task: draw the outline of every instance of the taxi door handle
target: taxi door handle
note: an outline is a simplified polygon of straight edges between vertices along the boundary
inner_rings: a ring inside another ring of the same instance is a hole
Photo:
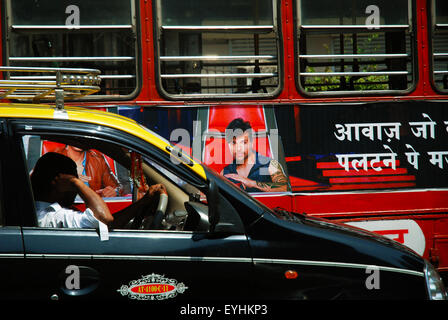
[[[90,267],[85,266],[69,265],[60,273],[60,288],[66,295],[71,296],[79,296],[88,294],[92,292],[99,286],[100,278],[99,272]]]

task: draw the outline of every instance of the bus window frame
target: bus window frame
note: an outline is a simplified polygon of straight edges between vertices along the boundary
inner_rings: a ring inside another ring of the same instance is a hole
[[[225,93],[213,94],[171,94],[166,91],[162,83],[161,72],[161,46],[162,36],[160,31],[161,29],[161,19],[160,8],[157,4],[159,0],[154,0],[152,3],[153,36],[154,50],[154,68],[155,84],[157,91],[161,97],[169,101],[189,101],[193,100],[198,101],[231,100],[235,100],[235,99],[243,101],[250,100],[258,100],[275,99],[284,91],[284,78],[285,74],[284,69],[284,61],[283,57],[284,53],[284,43],[282,31],[282,21],[281,14],[282,0],[271,0],[273,5],[273,32],[275,36],[277,48],[277,77],[278,83],[277,87],[272,93],[262,94],[258,93],[254,94],[229,94]]]
[[[434,51],[435,47],[434,46],[434,37],[436,25],[437,24],[436,17],[435,2],[438,0],[427,0],[427,4],[428,38],[428,46],[429,64],[429,68],[430,72],[429,72],[431,87],[437,94],[446,95],[448,94],[448,88],[446,89],[441,88],[440,86],[436,84],[435,70]],[[448,28],[446,28],[447,32],[448,34]]]
[[[78,99],[77,101],[84,102],[107,101],[115,100],[116,101],[124,101],[136,99],[140,95],[143,85],[143,71],[142,56],[141,25],[142,17],[141,15],[143,11],[140,7],[140,0],[129,0],[131,7],[131,11],[132,15],[131,19],[132,27],[132,33],[135,38],[134,42],[135,48],[134,52],[135,64],[135,88],[131,93],[124,95],[98,95],[98,94],[86,96]],[[11,7],[9,3],[14,0],[1,0],[1,17],[2,21],[0,27],[1,31],[3,52],[2,57],[2,64],[9,67],[9,43],[8,39],[11,32],[9,30],[11,26]],[[101,26],[99,26],[96,30],[101,30]]]
[[[294,0],[293,3],[294,27],[294,80],[296,88],[299,94],[307,98],[338,97],[368,97],[396,95],[404,96],[413,93],[417,88],[419,81],[419,52],[417,44],[417,19],[416,0],[408,0],[408,13],[410,42],[410,47],[412,74],[412,81],[406,90],[372,90],[334,91],[308,92],[302,87],[300,79],[299,39],[300,21],[300,16],[298,13],[298,9],[300,6],[300,0]],[[354,32],[364,31],[361,29],[353,29]]]

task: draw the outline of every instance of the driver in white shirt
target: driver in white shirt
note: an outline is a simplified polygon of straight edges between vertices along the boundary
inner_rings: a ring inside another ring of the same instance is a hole
[[[152,185],[144,196],[138,201],[126,208],[112,215],[103,199],[78,178],[77,167],[73,160],[61,154],[50,152],[43,155],[37,162],[31,175],[31,182],[36,203],[36,213],[39,227],[86,228],[97,228],[103,223],[113,228],[123,228],[133,217],[141,217],[155,212],[159,194],[166,194],[166,188],[161,184]],[[83,199],[87,209],[83,213],[72,207],[77,193]]]

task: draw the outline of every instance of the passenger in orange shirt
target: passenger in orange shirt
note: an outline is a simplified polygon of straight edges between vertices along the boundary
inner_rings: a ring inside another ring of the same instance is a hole
[[[122,195],[123,188],[116,177],[111,170],[104,157],[101,153],[93,150],[86,150],[69,145],[66,145],[61,148],[57,148],[54,152],[62,154],[72,159],[76,164],[79,178],[87,185],[102,197],[114,197]]]

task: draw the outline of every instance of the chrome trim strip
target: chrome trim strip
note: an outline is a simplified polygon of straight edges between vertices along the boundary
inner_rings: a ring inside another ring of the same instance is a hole
[[[275,60],[278,58],[273,55],[251,55],[229,56],[219,56],[214,56],[160,56],[160,61],[194,61],[198,60],[205,61],[215,61],[213,60],[220,61],[237,61],[241,60],[245,61],[258,60]]]
[[[379,71],[381,72],[303,72],[298,75],[305,77],[310,77],[314,76],[318,77],[339,76],[359,76],[380,75],[406,75],[411,74],[407,71],[383,71],[385,72]]]
[[[65,29],[69,30],[76,29],[132,29],[133,25],[13,25],[12,24],[11,29]]]
[[[161,79],[162,78],[168,79],[185,78],[249,78],[270,77],[275,77],[279,75],[276,73],[240,73],[218,74],[204,74],[200,73],[198,74],[160,74]],[[332,75],[332,73],[329,74]],[[379,72],[375,73],[376,74]]]
[[[162,26],[161,28],[164,30],[201,30],[199,31],[209,30],[213,31],[214,30],[255,30],[270,31],[274,30],[274,26],[272,25],[238,25],[240,26],[234,25],[217,25],[211,26],[213,25],[207,26],[201,25],[199,26]]]
[[[299,54],[299,58],[314,59],[353,59],[374,58],[405,58],[411,56],[408,54],[330,54],[326,55],[316,54],[307,54],[305,55]]]
[[[301,25],[300,27],[304,29],[371,29],[373,25]],[[401,29],[410,27],[410,25],[406,25],[404,24],[400,25],[396,24],[398,25],[375,25],[375,30],[378,29],[383,29],[388,28],[393,29],[397,29],[401,28]]]
[[[85,259],[94,260],[92,259],[105,260],[109,259],[112,260],[142,260],[165,261],[187,261],[195,262],[199,261],[212,262],[234,262],[251,263],[253,259],[244,257],[209,257],[187,256],[159,256],[137,255],[100,255],[78,254],[26,254],[26,258],[41,259]]]
[[[136,78],[136,75],[99,75],[98,77],[101,79],[131,79]]]
[[[24,254],[14,253],[0,253],[0,258],[24,258],[25,256]]]
[[[374,267],[380,269],[378,270],[408,274],[418,276],[424,276],[423,272],[398,268],[382,266],[364,264],[348,263],[342,262],[320,261],[300,260],[278,259],[254,258],[254,263],[284,264],[305,265],[318,266],[333,267],[354,268],[361,269],[365,269],[369,267]]]
[[[135,60],[135,57],[127,56],[99,56],[79,57],[75,57],[70,57],[9,57],[9,61],[36,61],[41,62],[64,61],[126,61]]]
[[[9,80],[19,80],[19,81],[24,80],[37,80],[35,81],[42,80],[55,80],[57,76],[11,76]],[[101,79],[131,79],[137,77],[134,75],[98,75],[97,77]],[[4,80],[7,81],[9,81],[8,80]],[[48,82],[51,83],[53,82]]]
[[[26,258],[43,259],[87,259],[91,260],[95,259],[102,260],[132,260],[165,261],[173,261],[196,262],[200,261],[209,262],[226,262],[251,263],[253,259],[245,257],[209,257],[187,256],[168,256],[124,255],[99,255],[77,254],[70,255],[68,254],[26,254]],[[370,267],[375,267],[382,271],[394,272],[418,276],[424,276],[423,272],[398,268],[374,265],[362,264],[340,262],[322,261],[299,260],[281,259],[255,258],[253,260],[254,263],[302,265],[328,267],[338,267],[347,268],[366,269]]]

